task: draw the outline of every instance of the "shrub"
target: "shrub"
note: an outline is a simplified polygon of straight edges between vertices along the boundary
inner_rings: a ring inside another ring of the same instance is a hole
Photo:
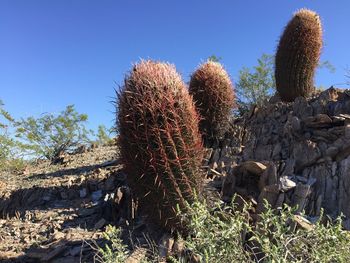
[[[86,114],[80,114],[74,109],[74,105],[68,105],[64,111],[57,115],[51,114],[45,114],[39,118],[29,117],[26,119],[23,118],[15,123],[16,128],[16,136],[23,141],[22,145],[27,150],[29,155],[37,157],[44,157],[52,161],[59,157],[59,155],[65,152],[72,151],[82,144],[90,142],[88,136],[91,132],[85,128],[85,124],[88,118]]]
[[[274,210],[267,202],[265,203],[266,209],[260,216],[261,219],[255,226],[251,224],[249,214],[250,207],[247,203],[240,211],[234,207],[223,207],[219,203],[215,209],[208,209],[205,203],[197,201],[189,207],[188,212],[183,216],[190,222],[190,227],[192,235],[187,238],[185,244],[187,249],[201,258],[202,262],[316,262],[349,262],[350,258],[350,233],[342,229],[342,221],[339,217],[334,224],[328,223],[323,225],[320,220],[311,229],[297,228],[295,231],[295,209],[285,206],[283,210],[279,211]],[[177,262],[185,262],[181,260]]]
[[[292,101],[299,96],[308,96],[314,89],[314,85],[313,80],[316,68],[319,62],[322,45],[322,28],[320,18],[315,12],[306,9],[302,9],[297,11],[287,25],[280,39],[275,59],[275,71],[276,87],[282,100],[287,101]]]
[[[274,67],[274,56],[263,54],[258,60],[258,64],[251,69],[245,67],[240,70],[238,80],[236,86],[238,113],[237,115],[243,115],[244,113],[249,111],[252,105],[256,105],[260,107],[264,106],[270,97],[271,97],[275,90]]]
[[[147,212],[149,219],[168,230],[181,229],[182,227],[178,219],[175,205],[180,204],[181,209],[185,208],[185,201],[191,201],[193,194],[193,189],[200,190],[202,179],[199,169],[202,160],[203,150],[198,127],[198,117],[192,100],[180,76],[173,65],[151,61],[143,61],[135,65],[130,75],[126,76],[123,89],[118,95],[119,101],[119,107],[118,120],[120,153],[128,176],[128,182],[138,200],[140,208]]]
[[[244,250],[245,240],[245,233],[250,230],[249,219],[248,206],[244,208],[243,212],[236,212],[231,208],[222,208],[222,204],[219,203],[211,209],[208,208],[205,202],[201,202],[197,199],[192,205],[188,207],[187,213],[183,215],[183,219],[189,222],[190,235],[185,240],[185,247],[192,254],[197,256],[201,262],[248,262],[250,258],[248,252]],[[182,262],[189,262],[182,259]]]
[[[184,240],[184,253],[180,256],[170,256],[167,262],[180,263],[189,263],[194,257],[202,263],[257,262],[311,262],[315,263],[322,262],[350,262],[350,232],[342,229],[342,220],[339,218],[332,223],[323,223],[319,220],[308,229],[299,227],[295,229],[295,213],[296,209],[286,206],[280,211],[275,210],[266,202],[266,208],[260,216],[260,221],[253,226],[249,213],[251,206],[246,203],[243,208],[239,209],[235,205],[225,206],[219,202],[210,209],[205,202],[196,199],[193,203],[189,205],[185,213],[181,214],[182,218],[189,223],[189,234]],[[114,234],[114,242],[116,249],[108,251],[109,258],[113,258],[112,254],[121,255],[126,255],[125,248]],[[142,262],[158,262],[156,252],[149,250],[149,257]]]
[[[103,237],[110,243],[105,245],[104,248],[98,247],[98,251],[100,255],[98,257],[100,262],[109,263],[122,263],[126,260],[128,255],[128,251],[127,247],[123,242],[121,239],[121,230],[111,225],[107,226],[105,232],[103,233]]]
[[[99,125],[98,128],[97,135],[97,139],[96,143],[100,144],[101,145],[111,145],[113,142],[114,141],[113,138],[110,137],[110,135],[113,131],[113,129],[108,129],[103,125]]]
[[[22,159],[21,152],[22,148],[18,141],[12,136],[10,131],[12,127],[15,120],[13,118],[4,108],[4,103],[0,100],[0,172],[7,172],[11,173],[13,172],[17,172],[23,169],[26,163],[26,161]]]
[[[210,143],[214,140],[220,139],[224,134],[228,125],[229,117],[234,104],[234,97],[233,86],[229,76],[220,63],[209,60],[203,64],[192,74],[189,86],[189,91],[195,102],[198,111],[202,118],[200,122],[200,129],[205,140],[206,144]]]

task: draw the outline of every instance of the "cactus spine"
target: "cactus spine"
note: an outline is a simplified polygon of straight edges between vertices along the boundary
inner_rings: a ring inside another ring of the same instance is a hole
[[[198,127],[199,118],[197,114],[191,97],[188,93],[184,83],[173,65],[151,61],[143,61],[135,65],[132,71],[125,79],[122,91],[118,94],[119,100],[118,124],[119,130],[119,141],[121,156],[124,162],[129,184],[138,201],[140,209],[146,212],[152,221],[168,230],[179,230],[183,227],[177,215],[176,208],[178,204],[181,209],[185,209],[185,202],[193,199],[193,190],[201,191],[202,177],[199,170],[203,154],[203,148]]]
[[[288,102],[292,101],[299,96],[307,97],[314,90],[313,77],[314,79],[315,70],[318,64],[321,52],[322,44],[322,28],[320,18],[315,12],[306,9],[302,9],[297,11],[287,25],[281,37],[277,50],[275,61],[275,68],[276,88],[282,100]]]
[[[201,116],[200,126],[200,130],[203,135],[204,140],[207,145],[209,145],[221,138],[225,134],[231,111],[234,105],[234,95],[233,86],[228,74],[220,63],[211,61],[208,61],[203,64],[192,74],[189,86],[189,91],[195,102],[198,111]]]

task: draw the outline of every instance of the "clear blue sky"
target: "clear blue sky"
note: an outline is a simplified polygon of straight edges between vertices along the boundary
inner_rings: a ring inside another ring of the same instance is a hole
[[[44,112],[57,112],[63,109],[69,104],[75,104],[78,111],[89,115],[90,127],[94,128],[101,123],[109,126],[113,124],[113,106],[110,102],[115,95],[114,90],[122,81],[124,75],[141,57],[173,62],[186,81],[198,64],[212,54],[222,57],[222,62],[235,82],[239,71],[243,66],[252,67],[263,53],[274,54],[280,34],[295,10],[305,7],[315,10],[321,15],[324,29],[324,44],[322,60],[329,60],[338,70],[333,74],[321,69],[317,75],[316,84],[328,86],[345,82],[344,69],[350,65],[350,0],[324,1],[251,0],[239,1],[179,0],[175,1],[131,0],[94,0],[0,0],[0,98],[5,102],[7,110],[16,117],[34,115]]]

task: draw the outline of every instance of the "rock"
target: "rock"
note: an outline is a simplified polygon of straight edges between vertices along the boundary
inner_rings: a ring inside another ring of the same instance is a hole
[[[268,185],[272,185],[277,183],[277,170],[275,164],[271,162],[267,165],[267,169],[263,172],[259,179],[259,182],[258,185],[261,192],[265,186]]]
[[[293,158],[295,161],[295,167],[297,171],[298,171],[306,166],[310,165],[316,162],[318,158],[322,157],[321,156],[321,152],[318,148],[316,143],[309,140],[305,140],[307,141],[302,141],[295,144],[293,148]]]
[[[325,154],[325,156],[330,156],[328,157],[334,158],[337,154],[339,151],[340,150],[336,147],[330,146],[332,147],[327,148]]]
[[[166,258],[171,254],[173,245],[174,245],[174,239],[168,234],[164,234],[161,239],[159,243],[159,258],[164,260],[164,262],[166,262]]]
[[[303,217],[299,215],[294,215],[293,220],[294,218],[294,220],[297,224],[300,227],[308,231],[312,230],[315,227],[310,221]]]
[[[65,256],[60,258],[54,259],[49,263],[74,263],[81,262],[80,258],[79,257]]]
[[[283,208],[283,204],[285,199],[285,195],[284,193],[280,193],[278,196],[278,197],[275,204],[274,208],[278,209],[282,209]]]
[[[349,207],[350,199],[350,191],[349,193],[350,185],[350,175],[349,177],[350,171],[350,156],[340,162],[339,175],[339,188],[338,193],[339,191],[338,198],[338,206],[340,211],[348,218],[350,218],[350,205]]]
[[[81,209],[78,211],[78,215],[81,217],[86,217],[96,213],[97,212],[97,208],[91,207],[93,208],[85,208]]]
[[[69,250],[69,254],[74,257],[75,256],[79,255],[82,249],[82,246],[80,245],[78,246],[73,247]]]
[[[292,205],[298,207],[296,212],[300,212],[304,209],[308,197],[311,192],[310,190],[310,186],[308,185],[300,184],[300,183],[296,186],[292,199]]]
[[[260,175],[265,171],[267,167],[263,164],[259,162],[251,161],[246,161],[241,164],[240,163],[240,167],[251,173],[255,175]]]
[[[100,229],[107,223],[105,219],[103,218],[102,218],[95,224],[94,228],[96,229]]]
[[[348,114],[339,114],[338,116],[348,120],[350,120],[350,115]]]
[[[91,197],[93,202],[97,202],[98,201],[102,198],[103,194],[101,190],[96,191],[92,192],[92,196]]]
[[[296,188],[296,183],[288,178],[287,176],[282,176],[284,177],[280,177],[280,189],[283,193],[284,192],[288,191],[294,188],[295,186]]]
[[[235,188],[236,178],[233,172],[224,177],[222,184],[222,187],[221,194],[223,201],[228,202],[231,200],[235,192]]]
[[[213,163],[218,162],[218,161],[220,157],[220,149],[215,149],[212,154],[212,156],[210,160],[210,163]]]
[[[86,188],[82,188],[84,189],[79,190],[79,195],[81,198],[85,198],[87,196],[87,192]]]
[[[62,245],[55,246],[55,248],[48,253],[46,253],[44,257],[40,260],[44,261],[48,261],[56,257],[60,254],[65,250],[67,249],[67,246],[64,244],[60,244]]]
[[[61,191],[60,194],[61,198],[64,199],[68,199],[68,193],[67,195],[66,191]]]
[[[301,123],[300,119],[296,116],[293,116],[291,119],[291,126],[293,131],[295,132],[299,132],[301,129]]]
[[[344,229],[348,230],[349,232],[350,230],[350,219],[349,218],[343,221],[343,225]]]
[[[302,119],[303,119],[313,114],[313,109],[312,107],[305,98],[301,97],[297,97],[294,102],[292,106],[293,111],[295,114],[297,116]]]
[[[305,118],[307,119],[303,119],[304,124],[308,127],[315,128],[321,128],[332,127],[332,119],[326,114],[317,114],[316,116]]]
[[[346,158],[350,155],[350,146],[347,147],[343,149],[339,152],[337,154],[335,158],[337,162],[339,162]]]
[[[258,204],[256,209],[256,213],[259,214],[265,211],[266,209],[265,204],[265,200],[272,206],[270,207],[275,207],[275,205],[279,195],[279,188],[277,184],[269,186],[266,186],[260,194],[258,200]]]

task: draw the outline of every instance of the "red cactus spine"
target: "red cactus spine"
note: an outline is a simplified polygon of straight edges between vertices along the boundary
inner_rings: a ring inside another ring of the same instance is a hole
[[[306,97],[311,94],[314,89],[313,79],[317,65],[318,65],[322,46],[322,28],[320,18],[315,12],[305,9],[297,11],[287,25],[281,37],[277,50],[275,61],[275,70],[276,88],[282,100],[288,102],[293,101],[296,97],[301,96]]]
[[[193,74],[190,81],[189,90],[190,93],[193,97],[198,111],[201,116],[200,126],[200,130],[207,145],[210,144],[214,141],[220,139],[224,134],[228,126],[229,117],[234,106],[234,94],[233,85],[228,74],[220,63],[211,61],[208,61],[200,66]]]
[[[151,220],[169,230],[179,230],[183,227],[177,215],[176,208],[178,204],[181,209],[185,209],[185,201],[191,202],[193,198],[193,190],[201,191],[202,177],[199,170],[203,154],[203,148],[198,127],[199,118],[196,112],[195,107],[183,81],[173,65],[151,61],[142,61],[135,66],[130,74],[126,76],[123,89],[119,94],[119,110],[118,114],[119,140],[121,155],[124,162],[129,184],[138,200],[140,209],[146,212]]]

